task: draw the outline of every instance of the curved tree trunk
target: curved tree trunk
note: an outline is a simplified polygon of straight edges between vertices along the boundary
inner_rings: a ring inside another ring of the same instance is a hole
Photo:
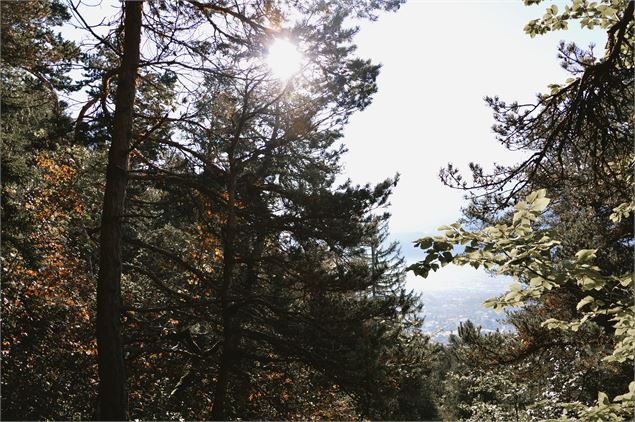
[[[109,153],[106,180],[106,186],[102,213],[100,247],[100,261],[97,291],[97,338],[99,385],[99,397],[98,412],[100,420],[124,420],[128,419],[126,381],[121,334],[121,274],[122,270],[121,253],[122,222],[128,176],[128,160],[132,126],[133,108],[136,91],[136,81],[140,58],[140,44],[143,1],[126,1],[124,26],[125,34],[122,59],[118,74],[112,141]]]

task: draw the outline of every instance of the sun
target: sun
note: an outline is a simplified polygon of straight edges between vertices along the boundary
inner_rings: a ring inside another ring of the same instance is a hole
[[[266,59],[266,62],[273,76],[281,80],[287,80],[299,72],[302,66],[303,58],[303,54],[298,50],[298,46],[286,38],[278,38],[270,45]]]

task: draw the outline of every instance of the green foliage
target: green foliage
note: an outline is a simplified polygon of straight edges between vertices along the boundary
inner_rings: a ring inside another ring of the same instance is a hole
[[[59,0],[33,0],[26,2],[15,2],[11,1],[3,2],[1,7],[2,15],[2,28],[0,40],[2,44],[2,56],[1,61],[5,72],[9,66],[14,70],[28,73],[36,84],[41,84],[42,91],[56,97],[54,90],[68,90],[71,80],[66,74],[70,69],[70,65],[80,57],[79,49],[73,42],[66,40],[53,28],[62,24],[71,18],[65,6]]]
[[[458,326],[458,335],[451,335],[447,346],[442,349],[447,362],[443,379],[443,388],[440,395],[441,411],[444,420],[523,420],[522,411],[530,401],[531,386],[522,376],[523,368],[511,367],[502,368],[492,365],[487,356],[481,353],[481,349],[490,349],[505,350],[514,338],[509,334],[494,333],[484,334],[468,320]]]
[[[124,219],[123,327],[132,417],[144,419],[208,419],[219,396],[226,397],[225,416],[246,419],[374,419],[415,420],[436,418],[490,420],[572,417],[611,420],[631,412],[635,383],[625,395],[625,368],[632,363],[635,331],[630,295],[632,188],[632,77],[630,4],[623,1],[550,6],[544,18],[530,22],[526,30],[532,35],[565,28],[570,20],[608,29],[610,43],[602,60],[573,46],[561,47],[562,59],[575,78],[540,97],[536,116],[518,106],[490,98],[499,125],[494,129],[506,145],[539,151],[533,160],[513,168],[498,168],[492,177],[473,165],[475,177],[493,191],[521,179],[520,188],[474,201],[467,217],[489,226],[479,231],[456,224],[441,228],[444,234],[416,241],[428,255],[410,268],[423,277],[449,263],[472,266],[515,277],[518,283],[504,296],[487,302],[498,310],[514,308],[507,316],[518,332],[482,334],[474,325],[463,324],[448,347],[432,344],[420,330],[420,299],[405,287],[403,260],[395,244],[387,242],[388,213],[382,213],[398,178],[372,185],[334,184],[339,175],[343,128],[351,115],[369,105],[377,89],[379,66],[356,57],[349,17],[375,18],[378,10],[396,10],[402,1],[352,1],[340,2],[214,4],[207,2],[145,2],[144,30],[146,59],[140,71],[130,154],[130,183]],[[70,16],[58,0],[2,3],[2,56],[1,60],[3,293],[2,350],[3,419],[90,419],[97,380],[93,326],[96,236],[114,93],[124,27],[115,21],[93,47],[82,52],[54,30]],[[278,32],[299,40],[308,58],[303,76],[284,83],[270,78],[261,57],[270,37]],[[77,122],[72,122],[59,96],[83,87],[90,97]],[[71,81],[67,71],[82,59],[84,80]],[[498,212],[521,192],[528,196],[509,213]]]
[[[57,98],[60,93],[69,94],[75,88],[66,74],[79,57],[79,49],[72,43],[63,39],[55,28],[69,18],[66,8],[57,1],[34,1],[24,2],[1,2],[1,15],[0,106],[2,113],[2,340],[2,418],[7,419],[86,419],[92,416],[94,387],[96,381],[94,335],[91,323],[94,305],[93,279],[94,243],[90,233],[97,224],[96,204],[101,194],[99,183],[104,154],[71,146],[67,135],[71,121],[64,113],[65,103]]]
[[[376,186],[333,185],[341,151],[332,148],[339,135],[340,125],[316,127],[306,123],[308,108],[344,117],[355,110],[348,104],[340,104],[332,91],[320,92],[311,83],[273,104],[269,101],[278,86],[245,76],[243,82],[210,77],[201,91],[218,93],[197,104],[197,116],[174,127],[188,143],[169,145],[171,160],[134,161],[136,182],[130,198],[130,214],[149,214],[150,218],[129,220],[130,249],[127,254],[125,297],[131,311],[126,333],[134,343],[128,348],[133,369],[131,380],[135,393],[148,395],[138,415],[160,415],[178,408],[181,416],[189,419],[210,411],[204,404],[215,397],[218,378],[224,367],[232,374],[226,392],[231,404],[227,411],[231,417],[307,418],[315,409],[315,401],[340,403],[348,393],[344,414],[366,415],[378,418],[431,417],[435,410],[426,391],[428,353],[426,337],[416,333],[418,298],[405,290],[402,261],[394,245],[385,245],[387,215],[377,215],[372,211],[384,205],[396,181],[390,180]],[[234,343],[229,365],[219,345]],[[171,380],[172,386],[152,382],[155,378]],[[284,382],[300,377],[306,385]],[[198,380],[193,376],[196,370],[206,374]],[[314,395],[305,395],[307,390],[315,389]]]
[[[523,382],[531,387],[522,414],[532,418],[556,419],[568,408],[568,418],[609,418],[613,408],[597,406],[598,392],[610,397],[622,396],[632,378],[633,333],[632,282],[632,219],[633,160],[632,147],[633,121],[633,2],[576,2],[549,6],[543,18],[531,21],[525,29],[531,36],[564,28],[576,20],[584,27],[600,26],[606,29],[608,41],[602,55],[562,42],[558,50],[562,65],[571,75],[563,84],[550,85],[547,93],[538,96],[534,104],[507,103],[496,97],[486,99],[494,112],[496,140],[508,149],[525,151],[527,159],[512,165],[495,165],[489,173],[476,163],[470,165],[473,183],[465,182],[455,167],[450,166],[441,173],[442,180],[449,185],[467,190],[469,203],[461,223],[442,228],[444,235],[421,239],[417,242],[428,255],[410,268],[424,277],[449,262],[481,268],[513,277],[515,282],[506,294],[487,301],[485,305],[501,311],[507,309],[507,320],[516,330],[502,346],[487,336],[478,337],[458,353],[469,371],[489,371],[493,374],[511,371],[524,376]],[[615,406],[617,417],[627,417],[632,405],[618,402]],[[536,5],[542,1],[526,1]]]
[[[629,0],[606,0],[598,2],[590,2],[587,0],[574,0],[569,3],[564,5],[561,9],[555,4],[550,5],[546,10],[542,18],[532,20],[525,26],[525,32],[533,37],[540,34],[544,34],[551,31],[562,30],[568,29],[568,24],[570,20],[578,21],[582,28],[592,29],[596,26],[607,29],[616,23],[619,19],[618,15],[620,10],[625,10]],[[533,5],[543,3],[544,0],[524,0],[525,5]]]
[[[389,179],[375,186],[335,185],[342,148],[338,143],[348,116],[368,105],[377,89],[378,66],[354,56],[354,28],[346,28],[346,16],[374,17],[377,10],[395,10],[401,2],[355,1],[274,5],[269,2],[238,5],[228,14],[197,2],[146,2],[143,34],[159,55],[140,69],[132,137],[130,182],[124,219],[123,332],[132,416],[145,419],[206,419],[221,392],[227,397],[226,414],[229,418],[268,419],[355,419],[359,418],[424,419],[436,416],[429,380],[435,348],[419,330],[419,298],[405,289],[403,263],[395,244],[386,243],[388,214],[381,212],[397,180]],[[89,419],[93,415],[97,381],[94,335],[96,239],[106,160],[104,148],[110,140],[111,115],[123,30],[116,21],[92,49],[81,52],[53,30],[70,16],[57,1],[34,1],[26,3],[2,2],[3,224],[3,378],[2,417],[10,419]],[[296,22],[288,31],[303,41],[311,57],[307,77],[286,86],[268,76],[261,59],[266,23],[283,23],[287,12]],[[90,96],[74,126],[57,96],[82,86]],[[73,84],[66,73],[80,57],[85,67],[84,79]],[[218,388],[222,371],[231,374],[225,390]],[[198,31],[221,21],[220,31]]]
[[[613,327],[613,350],[603,358],[608,362],[627,362],[632,364],[635,347],[635,308],[632,303],[633,277],[631,273],[620,275],[605,275],[593,262],[596,257],[596,250],[579,250],[572,260],[553,260],[560,254],[560,242],[551,238],[550,230],[539,228],[549,200],[544,189],[532,193],[516,205],[512,225],[503,224],[487,227],[477,231],[467,231],[459,225],[439,228],[445,230],[443,235],[420,239],[414,243],[426,251],[426,258],[410,267],[416,274],[424,276],[444,263],[451,262],[457,265],[471,265],[477,268],[482,265],[500,275],[507,275],[523,282],[513,284],[505,295],[487,300],[483,305],[500,311],[505,308],[525,306],[543,298],[553,289],[573,285],[584,292],[610,293],[599,298],[589,295],[580,300],[576,307],[582,314],[566,321],[549,318],[541,323],[549,329],[558,329],[576,332],[585,324],[591,324],[594,320],[607,316]],[[606,417],[625,417],[633,412],[633,402],[625,399],[630,393],[616,397],[611,404],[603,392],[597,406],[579,412],[584,418]],[[463,250],[455,253],[453,248],[462,246]],[[571,409],[576,406],[572,405],[564,408]]]

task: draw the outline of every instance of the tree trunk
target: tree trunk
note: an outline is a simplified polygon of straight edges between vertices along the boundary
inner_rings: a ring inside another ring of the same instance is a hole
[[[100,244],[100,261],[97,290],[97,337],[99,388],[98,414],[100,420],[128,420],[126,381],[121,334],[121,274],[122,270],[121,253],[122,222],[128,176],[128,159],[132,128],[133,108],[136,91],[136,81],[140,58],[140,47],[142,12],[143,1],[126,1],[125,10],[123,55],[118,74],[114,117],[106,178],[106,186],[102,214]]]
[[[218,375],[214,395],[214,399],[212,411],[212,420],[226,420],[225,401],[227,393],[230,371],[239,339],[235,322],[232,314],[228,309],[231,303],[231,287],[235,263],[235,253],[234,246],[236,231],[235,194],[236,190],[236,176],[231,162],[228,185],[228,202],[229,212],[227,224],[224,228],[223,238],[224,258],[223,279],[221,293],[221,302],[223,325],[223,346]]]

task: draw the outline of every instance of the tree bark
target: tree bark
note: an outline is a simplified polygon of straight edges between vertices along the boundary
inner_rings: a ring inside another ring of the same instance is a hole
[[[226,419],[225,401],[227,392],[231,368],[239,339],[233,314],[228,309],[231,303],[231,287],[235,263],[235,253],[234,246],[236,231],[235,195],[236,189],[236,175],[231,162],[230,165],[228,188],[228,203],[229,211],[228,220],[223,233],[224,258],[223,279],[221,294],[221,303],[223,323],[223,346],[218,375],[214,395],[214,400],[212,410],[212,420],[218,421]]]
[[[212,410],[212,420],[226,420],[226,411],[225,407],[230,375],[235,361],[235,356],[240,340],[240,321],[234,318],[233,313],[230,309],[232,296],[232,284],[236,262],[236,253],[235,246],[238,222],[236,212],[236,197],[238,172],[235,154],[240,137],[247,119],[247,112],[250,94],[249,89],[244,95],[241,114],[236,126],[233,138],[228,149],[228,155],[229,167],[227,175],[227,201],[228,211],[227,222],[222,230],[223,254],[224,259],[223,274],[223,279],[220,293],[223,325],[223,346],[218,375],[214,395],[214,400]]]
[[[123,54],[118,74],[114,119],[108,160],[104,201],[102,212],[100,244],[100,262],[97,289],[97,337],[99,388],[98,413],[100,420],[128,420],[126,381],[121,333],[121,274],[122,270],[121,253],[122,225],[128,176],[129,147],[131,138],[136,82],[140,58],[140,45],[143,1],[129,1],[125,1],[124,36]]]

